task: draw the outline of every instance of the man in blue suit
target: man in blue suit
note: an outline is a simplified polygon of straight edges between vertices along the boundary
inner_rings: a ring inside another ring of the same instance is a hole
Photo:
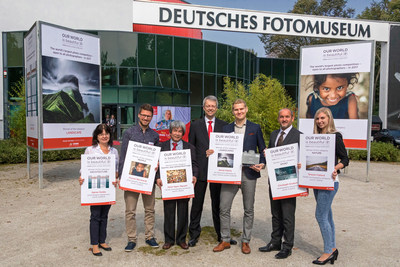
[[[223,131],[229,133],[244,134],[243,152],[252,150],[256,152],[260,153],[260,163],[250,166],[243,166],[242,170],[241,185],[227,184],[222,184],[220,198],[220,211],[221,233],[222,241],[212,250],[215,252],[219,252],[230,247],[230,213],[233,200],[240,187],[242,192],[244,209],[242,245],[242,253],[247,254],[251,252],[249,245],[253,225],[254,215],[254,202],[255,198],[256,182],[260,175],[260,171],[264,168],[266,163],[263,151],[266,148],[260,125],[254,123],[246,119],[246,116],[248,109],[245,101],[241,99],[237,99],[232,106],[232,111],[235,117],[235,122],[228,125],[224,126]]]

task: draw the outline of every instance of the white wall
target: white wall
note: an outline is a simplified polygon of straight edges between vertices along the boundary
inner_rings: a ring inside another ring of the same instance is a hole
[[[34,0],[1,0],[0,17],[0,32],[21,31],[27,31],[38,20],[78,30],[99,30],[132,31],[132,0]],[[4,138],[4,114],[3,83],[3,48],[2,39],[0,35],[0,62],[1,66],[0,85],[0,139]]]

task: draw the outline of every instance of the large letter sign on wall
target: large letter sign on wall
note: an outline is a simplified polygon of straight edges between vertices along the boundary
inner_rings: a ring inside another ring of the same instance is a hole
[[[133,23],[140,24],[164,26],[188,28],[211,30],[218,30],[253,33],[274,34],[328,38],[333,38],[355,40],[373,40],[387,42],[389,34],[389,28],[386,22],[375,22],[350,19],[293,14],[255,11],[193,5],[147,1],[133,1]]]

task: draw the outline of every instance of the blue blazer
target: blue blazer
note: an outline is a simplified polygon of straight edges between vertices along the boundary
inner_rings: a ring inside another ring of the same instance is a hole
[[[246,122],[246,128],[244,138],[243,148],[243,152],[253,150],[257,153],[260,153],[260,163],[266,164],[264,153],[264,149],[266,148],[261,129],[260,125],[254,123],[248,120]],[[256,179],[261,176],[259,172],[253,170],[248,167],[244,166],[243,170],[247,178],[252,179]],[[223,131],[226,133],[230,133],[234,132],[234,123],[224,126]]]

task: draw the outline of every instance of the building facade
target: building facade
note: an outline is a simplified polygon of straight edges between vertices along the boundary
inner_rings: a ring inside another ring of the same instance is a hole
[[[8,24],[0,26],[2,33],[1,44],[2,50],[1,57],[3,72],[0,90],[2,91],[0,131],[0,138],[9,138],[9,115],[17,108],[13,85],[23,77],[24,73],[23,37],[36,20],[40,20],[88,32],[100,36],[101,49],[102,97],[102,116],[114,114],[117,120],[117,135],[121,138],[123,130],[136,123],[138,108],[142,103],[149,103],[153,105],[186,106],[191,107],[191,117],[194,119],[202,116],[202,99],[206,96],[212,94],[220,97],[223,89],[223,78],[227,77],[247,84],[252,81],[257,73],[263,73],[278,79],[287,89],[292,98],[296,98],[298,82],[298,60],[260,58],[245,50],[232,46],[200,39],[202,35],[197,31],[163,31],[159,34],[138,32],[133,32],[132,28],[141,31],[154,31],[154,29],[132,24],[132,19],[120,25],[111,23],[107,25],[101,20],[90,23],[85,14],[85,19],[79,18],[79,14],[72,14],[78,21],[71,21],[66,18],[57,18],[58,11],[54,14],[47,11],[59,9],[52,1],[38,1],[38,6],[43,8],[47,5],[46,11],[30,14],[27,9],[28,18],[21,14],[26,22],[17,28]],[[109,2],[102,1],[86,1],[84,6],[93,4],[97,12],[104,12],[104,8],[108,8]],[[122,1],[113,9],[126,9],[131,5],[131,1]],[[18,9],[20,4],[9,1],[12,8]],[[75,2],[78,6],[78,1],[61,1],[68,2],[68,6]],[[117,12],[112,11],[110,16],[117,16]],[[88,8],[86,12],[96,13]],[[160,29],[154,32],[160,33]]]

